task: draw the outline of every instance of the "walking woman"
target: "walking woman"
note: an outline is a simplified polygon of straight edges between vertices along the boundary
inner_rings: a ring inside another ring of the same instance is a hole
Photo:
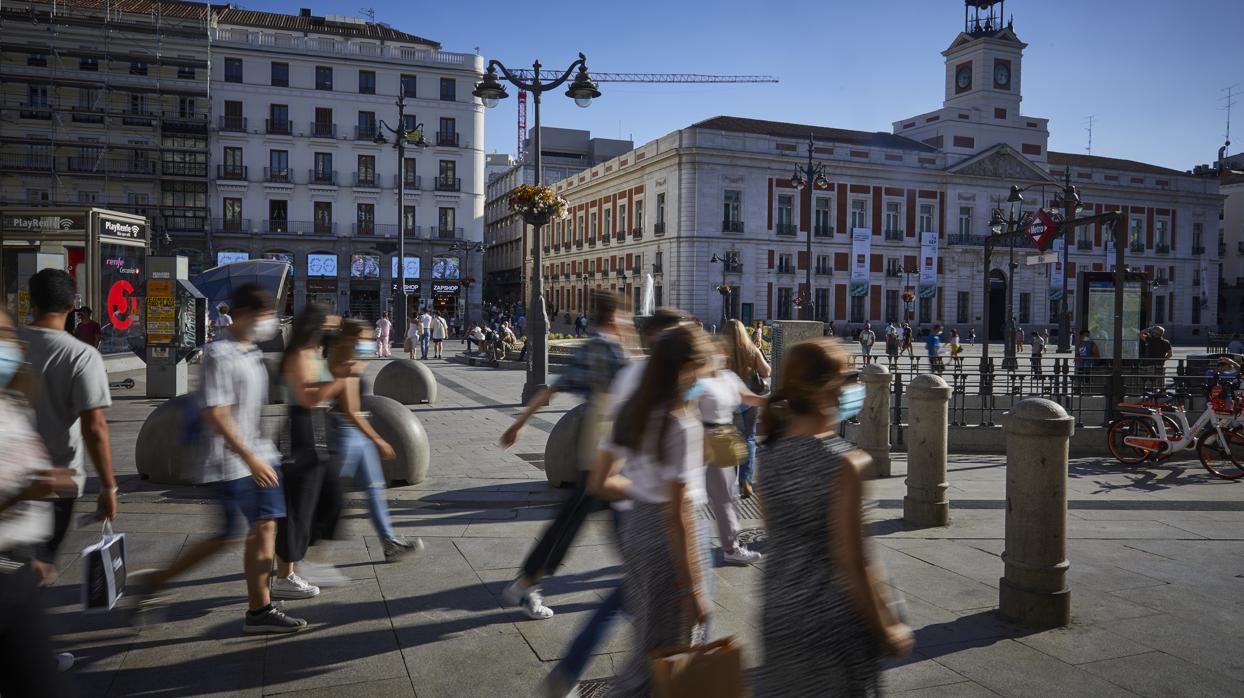
[[[385,310],[376,325],[376,338],[375,347],[377,357],[386,358],[390,357],[390,336],[392,324],[389,318],[389,312]]]
[[[710,604],[702,562],[702,551],[696,511],[704,503],[703,429],[692,403],[696,396],[692,390],[710,358],[708,340],[703,331],[683,325],[667,330],[655,343],[636,392],[620,409],[607,450],[613,459],[600,493],[609,499],[630,499],[634,507],[622,517],[619,535],[625,570],[623,585],[625,610],[632,620],[634,644],[630,658],[617,679],[611,696],[646,696],[650,692],[649,652],[686,646],[692,642],[694,626],[707,623]],[[621,474],[615,472],[622,461],[626,464]]]
[[[764,380],[771,376],[771,368],[760,349],[749,338],[745,327],[739,320],[729,320],[724,335],[725,340],[726,368],[738,376],[752,393],[761,394],[765,392]],[[756,458],[756,427],[759,408],[747,404],[742,413],[742,423],[741,432],[748,445],[748,460],[738,467],[738,484],[742,498],[750,498],[753,493],[753,484]]]
[[[434,350],[434,358],[440,359],[443,358],[443,345],[448,333],[448,329],[445,319],[437,311],[433,311],[430,331]]]
[[[311,304],[293,321],[289,343],[281,361],[281,373],[287,389],[290,459],[283,465],[287,516],[278,523],[276,550],[278,555],[277,576],[272,583],[272,596],[278,598],[306,598],[318,595],[320,589],[306,579],[328,584],[344,582],[344,575],[327,565],[303,561],[309,547],[320,540],[333,537],[342,506],[342,495],[338,475],[331,466],[327,444],[327,411],[325,406],[338,397],[344,388],[349,368],[339,364],[337,375],[331,374],[322,356],[322,341],[328,315],[323,305]],[[295,573],[296,562],[303,575]]]
[[[406,333],[403,346],[407,353],[410,360],[414,360],[416,350],[419,346],[420,340],[421,323],[417,315],[412,315],[407,322],[406,329]]]
[[[794,344],[780,369],[781,384],[771,394],[760,425],[764,440],[759,456],[768,464],[757,487],[765,503],[769,548],[766,558],[761,623],[764,657],[757,675],[755,696],[878,696],[882,655],[902,657],[911,650],[913,634],[890,610],[881,580],[866,556],[862,504],[862,475],[870,458],[834,432],[836,424],[857,414],[864,401],[863,388],[846,371],[848,355],[836,342],[823,339]]]
[[[708,443],[712,444],[719,439],[736,442],[740,435],[735,426],[734,415],[743,405],[756,410],[765,400],[751,391],[734,370],[726,368],[727,360],[725,354],[718,350],[711,358],[712,373],[701,378],[696,385],[699,392],[698,406],[704,429],[709,430]],[[724,563],[734,565],[746,565],[761,561],[761,554],[749,549],[738,541],[740,530],[737,508],[738,490],[738,470],[731,461],[727,463],[717,462],[716,458],[734,458],[713,448],[706,448],[705,484],[708,501],[713,513],[722,548]]]
[[[386,561],[393,561],[416,549],[416,545],[397,536],[392,527],[384,494],[386,484],[381,464],[382,459],[388,460],[396,457],[395,451],[374,429],[359,411],[361,402],[358,376],[364,367],[359,358],[365,355],[372,343],[369,330],[361,321],[345,320],[328,356],[329,370],[335,375],[346,375],[345,384],[334,405],[334,422],[335,450],[339,463],[339,473],[342,478],[352,478],[356,486],[366,490],[369,512],[372,523],[381,540]]]

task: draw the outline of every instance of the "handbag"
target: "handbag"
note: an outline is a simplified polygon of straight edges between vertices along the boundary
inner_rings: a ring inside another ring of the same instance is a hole
[[[111,521],[105,520],[102,529],[101,540],[82,550],[83,566],[83,577],[81,589],[82,605],[84,611],[101,612],[111,610],[124,593],[126,578],[126,545],[124,533],[117,534],[112,531]]]
[[[770,390],[769,380],[761,377],[758,371],[753,369],[749,374],[745,384],[751,392],[757,395],[767,395]]]
[[[656,698],[681,698],[691,696],[712,696],[716,698],[734,698],[746,695],[740,646],[732,636],[711,643],[649,654],[652,695]]]
[[[705,453],[706,459],[710,464],[720,467],[737,467],[748,460],[749,454],[747,444],[738,429],[732,424],[725,424],[706,429],[705,434]]]

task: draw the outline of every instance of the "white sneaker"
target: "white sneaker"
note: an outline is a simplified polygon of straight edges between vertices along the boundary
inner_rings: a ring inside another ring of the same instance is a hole
[[[302,578],[311,584],[322,587],[337,587],[349,584],[353,581],[331,564],[313,562],[305,560],[296,564]]]
[[[75,656],[71,653],[65,652],[56,654],[57,670],[58,673],[64,673],[73,667],[75,662]]]
[[[295,573],[291,573],[288,577],[282,577],[272,576],[270,584],[270,593],[273,598],[286,599],[303,599],[315,597],[320,593],[319,587],[312,585]]]
[[[738,546],[732,551],[724,551],[724,560],[727,564],[738,565],[748,565],[758,562],[763,558],[762,554],[751,550],[743,546]]]
[[[518,605],[529,619],[548,619],[554,615],[554,611],[543,603],[543,598],[537,586],[523,587],[520,580],[515,580],[503,591],[502,598],[506,605]]]
[[[502,599],[505,605],[510,606],[516,606],[521,603],[531,587],[522,586],[521,580],[516,579],[503,590]]]

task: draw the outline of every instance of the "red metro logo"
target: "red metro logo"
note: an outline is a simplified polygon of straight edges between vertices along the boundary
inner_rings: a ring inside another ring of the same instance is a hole
[[[120,280],[113,284],[108,293],[106,303],[107,317],[115,328],[122,331],[128,330],[133,323],[137,312],[137,300],[133,297],[134,288],[128,281]]]

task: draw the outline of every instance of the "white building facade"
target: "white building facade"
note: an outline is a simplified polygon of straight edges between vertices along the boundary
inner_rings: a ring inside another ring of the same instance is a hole
[[[1002,338],[1009,286],[1013,285],[1015,320],[1025,330],[1056,327],[1060,284],[1052,264],[1025,265],[1029,250],[1018,250],[1019,266],[1012,279],[1004,247],[996,250],[987,270],[982,247],[992,209],[1011,210],[1006,200],[1012,185],[1029,188],[1015,215],[1051,204],[1068,173],[1084,204],[1082,215],[1122,210],[1129,214],[1127,264],[1155,281],[1145,299],[1144,321],[1162,324],[1177,338],[1192,339],[1217,323],[1214,303],[1205,304],[1205,290],[1217,288],[1217,266],[1203,263],[1221,205],[1215,181],[1148,164],[1114,158],[1047,152],[1048,123],[1019,113],[1023,44],[1010,26],[994,28],[969,23],[946,52],[946,97],[942,109],[895,122],[893,133],[856,131],[731,117],[714,117],[673,132],[556,184],[573,206],[571,219],[550,226],[544,241],[549,304],[561,313],[583,310],[590,288],[621,290],[637,302],[645,276],[652,274],[656,303],[680,306],[713,325],[726,316],[749,322],[799,318],[802,298],[812,302],[814,317],[845,331],[870,322],[905,319],[925,329],[935,323]],[[1067,285],[1072,313],[1079,272],[1112,269],[1108,231],[1090,225],[1068,241]],[[809,135],[815,160],[824,166],[829,185],[800,190],[791,184],[794,165],[806,164]],[[814,239],[811,259],[805,250],[809,231]],[[810,264],[812,289],[804,281]],[[985,316],[986,287],[991,309]]]
[[[481,56],[443,51],[438,43],[356,18],[312,15],[308,9],[295,16],[227,8],[220,10],[211,37],[210,227],[204,240],[176,239],[178,251],[196,256],[202,267],[237,259],[275,258],[290,261],[294,274],[290,313],[315,300],[341,313],[373,319],[396,304],[399,226],[405,227],[407,284],[412,308],[425,304],[449,315],[462,314],[480,301],[481,254],[468,248],[482,242],[485,167],[483,106],[470,93],[483,72]],[[401,170],[392,127],[420,132],[428,147],[407,146]],[[405,124],[398,124],[397,96],[404,98]],[[404,200],[398,201],[399,179],[404,168]]]

